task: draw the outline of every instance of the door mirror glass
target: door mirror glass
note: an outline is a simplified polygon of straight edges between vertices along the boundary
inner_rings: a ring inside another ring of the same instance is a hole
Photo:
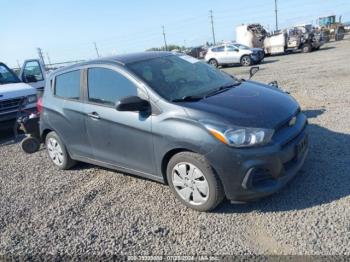
[[[122,99],[116,102],[116,110],[121,111],[145,111],[149,110],[150,106],[149,102],[146,100],[144,100],[137,96],[130,96],[128,97],[122,98]]]
[[[22,76],[22,80],[26,83],[33,83],[44,80],[44,77],[42,72],[41,67],[38,61],[28,61],[24,66]]]
[[[249,79],[250,79],[259,71],[259,67],[255,66],[256,67],[251,67],[250,70],[250,75]]]

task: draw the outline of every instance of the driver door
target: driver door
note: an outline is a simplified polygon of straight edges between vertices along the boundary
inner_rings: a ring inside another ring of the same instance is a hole
[[[225,49],[226,57],[226,63],[240,63],[240,58],[239,49],[232,45],[227,45]]]
[[[42,92],[44,90],[45,82],[46,75],[45,68],[41,62],[41,61],[36,59],[32,59],[30,60],[26,60],[23,65],[20,72],[20,77],[23,82],[28,84],[33,87]]]

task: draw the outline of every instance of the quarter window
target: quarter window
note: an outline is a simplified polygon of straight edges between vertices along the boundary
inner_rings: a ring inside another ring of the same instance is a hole
[[[88,70],[88,91],[89,101],[102,104],[114,106],[116,102],[121,99],[128,96],[137,96],[137,87],[128,79],[119,73],[110,69],[102,68],[92,68]]]
[[[78,100],[80,97],[80,70],[75,70],[77,71],[73,71],[56,76],[55,81],[55,94],[56,96],[68,99],[74,99]]]

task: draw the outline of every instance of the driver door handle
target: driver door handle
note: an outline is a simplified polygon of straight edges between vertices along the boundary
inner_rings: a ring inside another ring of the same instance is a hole
[[[98,113],[96,112],[91,112],[93,113],[89,113],[88,116],[91,118],[96,119],[100,119],[100,117]]]

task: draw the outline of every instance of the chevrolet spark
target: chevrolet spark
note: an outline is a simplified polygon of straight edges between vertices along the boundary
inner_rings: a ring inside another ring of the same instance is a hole
[[[42,137],[52,162],[60,169],[70,169],[78,160],[140,176],[168,184],[180,202],[187,206],[200,211],[208,211],[214,209],[225,197],[232,202],[245,202],[269,195],[281,189],[296,175],[303,164],[308,151],[307,132],[307,120],[296,101],[289,95],[275,87],[248,80],[239,80],[211,66],[185,55],[177,55],[166,52],[146,52],[95,60],[78,64],[55,71],[49,76],[43,97],[40,127]]]

